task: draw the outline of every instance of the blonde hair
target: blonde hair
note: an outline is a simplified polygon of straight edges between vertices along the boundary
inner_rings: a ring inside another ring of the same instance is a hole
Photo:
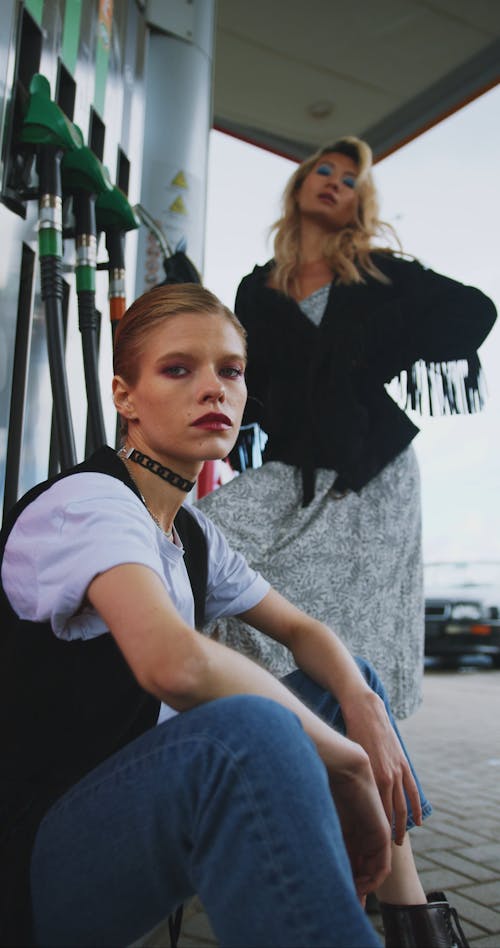
[[[289,293],[293,286],[299,262],[300,246],[300,216],[296,198],[301,185],[316,163],[323,155],[336,152],[352,159],[357,165],[356,189],[358,196],[358,205],[354,220],[339,230],[333,231],[325,236],[323,251],[324,258],[339,281],[344,284],[364,282],[364,277],[367,273],[384,284],[390,281],[377,267],[370,256],[374,249],[388,253],[394,253],[390,246],[373,246],[374,238],[389,236],[400,251],[402,247],[392,226],[380,221],[377,195],[371,171],[372,163],[372,151],[367,143],[353,136],[347,136],[320,149],[300,165],[289,180],[283,196],[283,210],[281,218],[273,225],[272,230],[276,230],[274,245],[275,267],[272,274],[273,286],[285,293]]]

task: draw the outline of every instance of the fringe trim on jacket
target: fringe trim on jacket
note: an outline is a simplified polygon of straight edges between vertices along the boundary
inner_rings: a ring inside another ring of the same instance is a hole
[[[433,416],[439,416],[461,414],[472,414],[480,411],[483,407],[487,393],[485,376],[478,355],[474,354],[465,359],[456,361],[426,363],[421,360],[401,372],[395,383],[398,402],[403,409],[410,409],[422,414],[427,413]]]

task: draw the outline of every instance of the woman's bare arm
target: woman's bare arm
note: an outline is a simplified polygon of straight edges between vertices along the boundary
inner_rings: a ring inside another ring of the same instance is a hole
[[[95,578],[88,588],[88,599],[104,619],[139,683],[148,691],[180,711],[220,697],[244,694],[259,695],[275,701],[294,712],[315,744],[327,770],[331,787],[345,830],[358,888],[361,893],[377,888],[390,869],[390,831],[373,776],[368,756],[360,746],[335,732],[265,670],[238,653],[196,632],[180,617],[158,576],[150,568],[134,564],[125,564],[113,568]]]
[[[421,821],[421,806],[417,787],[407,760],[388,718],[383,702],[367,685],[351,655],[335,633],[322,623],[309,617],[286,600],[272,588],[259,604],[241,616],[245,621],[289,647],[298,666],[320,685],[332,693],[340,703],[348,736],[363,747],[368,754],[388,820],[395,823],[395,841],[401,843],[406,832],[407,812],[406,792],[411,805],[413,817],[418,826]]]
[[[261,667],[235,651],[202,635],[188,625],[178,613],[159,577],[149,567],[133,564],[125,564],[115,567],[96,577],[88,588],[88,599],[104,619],[137,679],[144,689],[181,711],[216,698],[237,694],[257,694],[277,701],[296,713],[306,730],[314,740],[322,757],[328,758],[332,752],[338,754],[338,765],[355,759],[357,750],[351,741],[344,739],[325,724],[276,679]]]

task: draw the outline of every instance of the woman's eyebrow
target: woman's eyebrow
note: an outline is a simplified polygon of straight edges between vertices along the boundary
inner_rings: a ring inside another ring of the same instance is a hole
[[[246,357],[244,353],[240,351],[239,353],[231,353],[231,352],[223,354],[222,357],[224,359],[230,359],[246,361]]]
[[[159,355],[155,360],[157,364],[174,359],[187,360],[193,361],[192,360],[196,359],[196,354],[191,351],[169,351]],[[246,362],[246,354],[242,351],[237,352],[223,352],[215,357],[218,359],[231,359]]]
[[[184,352],[180,349],[177,351],[171,351],[163,352],[157,357],[160,359],[185,359],[192,358],[193,352]]]
[[[162,353],[157,357],[156,362],[160,362],[165,361],[171,359],[192,359],[193,357],[192,352],[180,351],[168,351],[163,353]]]

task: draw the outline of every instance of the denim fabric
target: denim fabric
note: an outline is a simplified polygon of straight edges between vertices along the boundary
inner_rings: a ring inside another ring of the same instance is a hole
[[[281,679],[283,684],[298,696],[302,701],[306,705],[337,731],[345,735],[346,730],[339,704],[333,696],[318,685],[300,670],[296,670]],[[355,660],[363,676],[374,692],[380,696],[383,701],[393,728],[407,758],[418,788],[422,809],[422,818],[427,818],[432,812],[432,807],[424,794],[422,787],[400,733],[390,707],[388,696],[385,688],[372,665],[364,659],[355,656]],[[408,812],[407,829],[413,828],[415,823],[411,813],[411,808],[407,797]]]
[[[58,946],[124,946],[141,937],[196,891],[201,897],[221,946],[286,946],[378,948],[380,944],[357,899],[336,813],[330,794],[324,766],[295,715],[274,702],[257,696],[237,696],[216,700],[179,715],[145,733],[85,777],[52,807],[39,828],[32,860],[32,896],[37,944]],[[338,722],[338,705],[301,673],[292,673],[289,684],[324,715]]]

